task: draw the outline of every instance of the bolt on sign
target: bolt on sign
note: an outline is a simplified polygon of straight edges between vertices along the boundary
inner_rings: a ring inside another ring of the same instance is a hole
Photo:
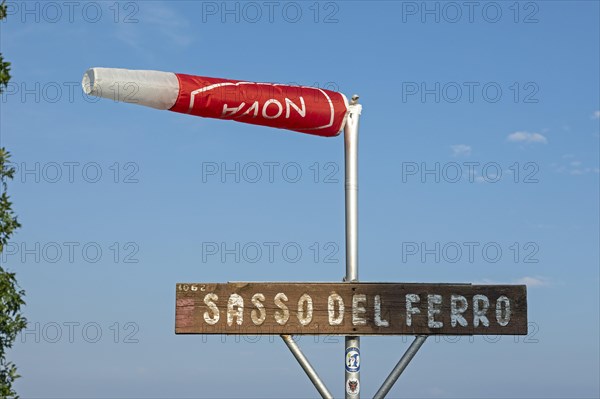
[[[422,334],[463,335],[527,335],[527,305],[525,285],[424,284],[410,283],[269,283],[236,282],[223,284],[207,283],[179,283],[176,288],[176,314],[175,333],[180,334],[259,334],[278,335],[282,334],[307,335],[327,334],[340,335],[418,335]]]

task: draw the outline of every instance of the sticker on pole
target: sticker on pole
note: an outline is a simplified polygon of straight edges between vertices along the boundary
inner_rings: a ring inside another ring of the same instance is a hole
[[[358,379],[356,378],[349,378],[346,382],[346,393],[349,395],[358,395],[360,392],[360,383]]]
[[[351,372],[360,372],[360,352],[359,348],[355,347],[350,347],[346,349],[345,364],[346,371]]]

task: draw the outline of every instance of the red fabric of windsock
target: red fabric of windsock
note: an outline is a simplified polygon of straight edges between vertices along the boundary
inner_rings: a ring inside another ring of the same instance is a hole
[[[290,130],[309,134],[329,137],[338,135],[344,126],[347,113],[347,99],[343,94],[329,90],[311,87],[241,81],[155,71],[132,70],[109,68],[91,68],[85,73],[82,83],[84,91],[88,94],[148,106],[159,109],[205,117],[229,120]]]

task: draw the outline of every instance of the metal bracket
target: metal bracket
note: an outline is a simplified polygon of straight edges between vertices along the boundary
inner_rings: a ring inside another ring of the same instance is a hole
[[[290,350],[309,378],[316,388],[323,399],[333,399],[333,395],[329,391],[308,360],[303,353],[300,348],[291,335],[281,335],[281,337]]]
[[[384,399],[400,376],[416,354],[427,338],[427,335],[420,335],[415,337],[415,340],[411,344],[397,364],[383,383],[381,387],[374,396],[373,399]]]

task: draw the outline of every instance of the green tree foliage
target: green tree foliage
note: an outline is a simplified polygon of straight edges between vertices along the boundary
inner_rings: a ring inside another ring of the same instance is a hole
[[[18,376],[16,366],[6,359],[6,351],[11,348],[19,332],[26,327],[27,320],[20,313],[21,306],[25,304],[23,298],[25,294],[19,287],[16,280],[15,274],[7,271],[0,264],[0,398],[19,398],[13,388],[13,382]],[[14,232],[20,225],[12,209],[12,204],[7,193],[7,181],[13,178],[15,171],[9,164],[10,154],[4,148],[0,148],[0,187],[1,192],[0,199],[0,254]],[[10,63],[4,61],[2,54],[0,54],[0,94],[10,79]],[[6,6],[3,1],[0,5],[0,21],[6,17]]]
[[[3,55],[0,52],[0,93],[7,84],[10,79],[10,63],[4,61]],[[7,13],[6,8],[4,0],[0,5],[0,22],[5,18]]]

